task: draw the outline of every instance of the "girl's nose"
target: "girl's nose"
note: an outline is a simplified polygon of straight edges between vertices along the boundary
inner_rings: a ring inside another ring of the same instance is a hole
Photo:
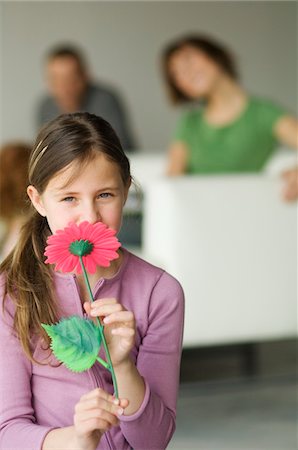
[[[83,214],[81,219],[83,220],[81,221],[85,221],[85,220],[92,224],[102,220],[99,212],[98,209],[92,206],[93,207],[86,208],[86,209]]]

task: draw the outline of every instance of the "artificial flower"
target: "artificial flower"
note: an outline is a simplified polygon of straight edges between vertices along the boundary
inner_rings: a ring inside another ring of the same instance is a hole
[[[82,273],[82,267],[80,261],[80,257],[82,257],[83,263],[88,273],[95,273],[97,266],[108,267],[111,261],[119,257],[117,251],[121,245],[115,235],[116,231],[109,228],[104,224],[100,222],[94,224],[84,221],[78,225],[73,223],[62,230],[57,231],[47,239],[47,246],[44,253],[47,258],[44,263],[55,264],[55,271],[59,270],[63,272],[71,272]]]
[[[92,303],[94,300],[87,273],[95,273],[97,265],[104,267],[110,266],[110,261],[119,257],[117,251],[121,245],[115,236],[116,232],[100,222],[93,224],[85,221],[78,225],[72,223],[63,230],[59,230],[47,239],[47,246],[44,253],[47,258],[45,263],[55,264],[55,271],[70,272],[75,271],[79,274],[83,273],[84,280]],[[58,360],[71,370],[77,372],[87,370],[97,361],[110,371],[116,397],[118,397],[118,390],[116,378],[104,333],[104,326],[96,316],[97,326],[89,319],[74,316],[62,319],[54,325],[41,324],[51,340],[51,347]],[[103,344],[107,361],[102,360],[98,355],[101,344]]]

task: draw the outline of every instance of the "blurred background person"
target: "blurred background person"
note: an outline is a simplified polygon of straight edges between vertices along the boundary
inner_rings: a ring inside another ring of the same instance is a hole
[[[171,42],[163,52],[163,72],[171,99],[176,104],[191,103],[191,108],[184,113],[178,124],[168,156],[168,175],[177,175],[186,173],[193,174],[256,172],[261,170],[280,144],[293,148],[298,148],[298,120],[285,111],[282,107],[267,99],[256,97],[246,92],[239,82],[238,72],[232,54],[221,44],[206,36],[190,35]],[[290,199],[297,198],[297,167],[284,173],[286,183],[283,197]]]
[[[4,259],[12,249],[17,241],[19,232],[28,211],[29,207],[26,190],[28,185],[28,179],[27,175],[28,165],[31,148],[28,144],[19,142],[11,142],[2,146],[0,150],[0,220],[1,224],[0,249],[0,260]]]
[[[94,83],[90,75],[84,56],[78,49],[73,46],[68,46],[61,45],[50,50],[46,58],[45,71],[48,93],[40,102],[37,108],[37,122],[39,127],[46,122],[63,113],[79,111],[87,111],[102,117],[110,123],[117,133],[125,150],[131,150],[135,149],[136,145],[131,129],[128,118],[128,114],[121,98],[113,89],[101,83]]]

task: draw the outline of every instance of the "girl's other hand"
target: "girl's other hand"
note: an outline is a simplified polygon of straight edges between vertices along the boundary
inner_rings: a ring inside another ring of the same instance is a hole
[[[117,426],[119,422],[118,416],[122,415],[124,410],[128,405],[128,400],[124,399],[117,399],[98,387],[82,396],[80,400],[75,407],[74,421],[75,437],[75,447],[84,450],[95,450],[103,434],[113,426]]]
[[[84,302],[84,310],[92,317],[98,317],[103,318],[104,332],[113,365],[114,366],[120,365],[130,359],[130,353],[135,343],[135,318],[133,312],[127,310],[114,298],[103,298],[95,301],[91,304],[88,302]]]

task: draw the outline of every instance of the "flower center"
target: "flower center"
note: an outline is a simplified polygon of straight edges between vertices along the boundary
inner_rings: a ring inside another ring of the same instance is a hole
[[[93,249],[94,245],[90,241],[81,239],[79,240],[77,240],[71,243],[69,247],[69,251],[74,255],[81,256],[85,256],[91,253]]]

